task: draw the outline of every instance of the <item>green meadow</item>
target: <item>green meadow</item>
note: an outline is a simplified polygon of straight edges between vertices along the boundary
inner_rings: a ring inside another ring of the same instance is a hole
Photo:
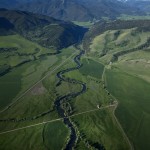
[[[124,72],[119,69],[114,68],[106,71],[106,77],[107,87],[110,92],[116,97],[119,102],[119,105],[115,113],[121,124],[128,136],[133,145],[137,150],[144,149],[148,149],[150,148],[149,141],[148,143],[149,138],[150,114],[149,108],[150,102],[150,96],[149,94],[150,84],[142,79],[139,78],[135,76],[128,74]]]
[[[101,78],[101,77],[103,73],[104,66],[100,63],[92,60],[93,59],[90,59],[86,58],[88,59],[84,59],[82,60],[83,68],[82,66],[80,70],[79,70],[83,75],[90,76],[97,78]]]

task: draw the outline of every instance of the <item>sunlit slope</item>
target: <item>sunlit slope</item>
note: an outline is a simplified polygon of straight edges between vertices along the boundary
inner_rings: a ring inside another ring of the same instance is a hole
[[[142,49],[139,48],[138,50],[138,46],[139,47],[144,44],[148,42],[147,41],[150,37],[150,32],[140,32],[135,28],[131,28],[133,29],[115,30],[111,30],[107,31],[100,35],[95,37],[92,42],[90,46],[90,53],[93,55],[101,57],[103,56],[103,57],[107,56],[105,55],[112,56],[118,52],[129,50],[131,50],[137,48],[137,50],[137,51]],[[149,45],[145,48],[147,49],[149,46]]]

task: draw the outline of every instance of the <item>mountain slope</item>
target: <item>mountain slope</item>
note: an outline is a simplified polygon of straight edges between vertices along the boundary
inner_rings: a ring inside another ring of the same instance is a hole
[[[43,1],[39,0],[35,0],[35,1],[24,4],[18,7],[20,8],[18,9],[25,10],[32,12],[46,15],[51,16],[58,19],[65,20],[76,20],[80,21],[87,20],[92,20],[93,16],[92,15],[87,8],[86,8],[82,5],[78,3],[74,0],[47,0]]]
[[[12,0],[2,0],[2,2],[0,4],[0,8],[7,8],[18,9],[32,12],[40,14],[42,14],[53,17],[58,19],[65,20],[77,20],[81,21],[86,20],[92,20],[93,17],[92,14],[91,15],[88,9],[83,6],[79,4],[74,0],[44,0],[46,1],[38,0],[26,0],[22,1],[16,0],[10,1]]]
[[[137,13],[138,14],[142,13],[142,12],[133,7],[127,5],[127,4],[120,2],[116,0],[93,0],[95,1],[91,0],[78,0],[78,2],[85,6],[89,11],[90,9],[90,11],[97,20],[101,19],[103,17],[115,18],[115,17],[120,15],[121,14],[131,14],[133,15]]]
[[[39,0],[34,0],[36,1],[32,2],[20,6],[20,9],[47,15],[50,16],[52,16],[58,19],[66,20],[79,21],[87,21],[95,19],[99,20],[100,19],[103,17],[107,17],[114,18],[119,15],[124,13],[127,14],[131,14],[140,13],[135,7],[135,10],[132,6],[132,8],[121,2],[112,0],[47,0],[43,1]]]
[[[55,47],[58,49],[60,49],[64,47],[66,47],[73,44],[77,42],[81,39],[83,35],[86,30],[83,28],[75,25],[71,23],[57,20],[56,19],[44,16],[21,11],[16,11],[4,9],[0,9],[0,17],[3,18],[2,23],[5,24],[6,20],[14,27],[13,31],[20,34],[26,38],[30,40],[38,43],[43,46],[48,47],[54,46]],[[2,31],[2,26],[1,29]]]

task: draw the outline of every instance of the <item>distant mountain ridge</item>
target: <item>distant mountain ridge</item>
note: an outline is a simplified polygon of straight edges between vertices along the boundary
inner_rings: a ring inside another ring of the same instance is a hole
[[[108,17],[114,19],[118,16],[122,14],[129,14],[133,15],[142,13],[140,10],[134,7],[128,5],[118,0],[43,0],[25,0],[21,1],[17,0],[2,0],[0,7],[3,7],[23,10],[39,14],[41,14],[53,17],[57,19],[63,20],[78,21],[88,21],[99,20],[104,17]],[[10,3],[11,5],[8,4]]]
[[[128,2],[137,2],[138,1],[139,2],[150,1],[150,0],[119,0],[117,1]]]

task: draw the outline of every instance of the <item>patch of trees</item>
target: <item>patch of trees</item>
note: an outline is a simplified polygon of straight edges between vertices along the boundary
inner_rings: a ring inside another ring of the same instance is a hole
[[[0,53],[8,52],[17,51],[19,49],[16,47],[12,47],[10,48],[0,48]]]
[[[13,69],[21,66],[27,63],[33,61],[29,59],[27,60],[25,60],[21,62],[15,66],[13,67],[7,64],[1,65],[0,68],[0,77],[3,76],[8,73]]]
[[[62,52],[58,50],[57,51],[52,53],[50,52],[51,53],[42,54],[38,57],[40,58],[43,58],[47,56],[57,55],[58,54]]]
[[[29,60],[25,60],[21,62],[14,67],[12,68],[15,68],[25,64],[32,61],[33,60],[27,59]]]
[[[2,76],[9,72],[11,68],[10,66],[5,64],[5,65],[0,66],[0,76]]]
[[[98,143],[95,143],[91,145],[96,148],[98,150],[105,150],[105,147],[102,145]]]

